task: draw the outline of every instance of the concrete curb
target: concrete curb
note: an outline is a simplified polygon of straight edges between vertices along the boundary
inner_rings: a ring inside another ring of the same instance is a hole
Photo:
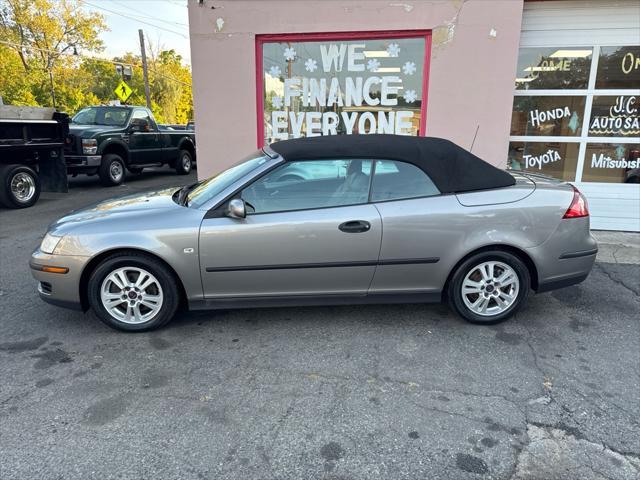
[[[640,233],[605,231],[592,231],[591,233],[598,242],[598,248],[597,261],[609,263],[630,264],[640,264]]]

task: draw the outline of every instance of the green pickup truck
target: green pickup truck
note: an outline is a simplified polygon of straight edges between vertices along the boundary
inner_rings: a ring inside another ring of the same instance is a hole
[[[125,169],[133,173],[140,173],[146,167],[169,165],[179,174],[185,175],[190,172],[196,159],[195,132],[188,130],[175,130],[158,126],[150,110],[141,106],[93,106],[82,109],[72,118],[64,152],[68,174],[98,174],[103,185],[112,186],[121,184],[125,176]]]

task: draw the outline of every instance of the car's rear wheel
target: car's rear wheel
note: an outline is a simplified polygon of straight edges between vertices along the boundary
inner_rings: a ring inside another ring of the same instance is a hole
[[[451,307],[461,316],[472,323],[491,324],[505,320],[513,315],[524,304],[530,288],[530,276],[526,265],[516,256],[510,253],[502,251],[487,251],[474,255],[462,263],[455,271],[450,282],[447,294]]]
[[[176,172],[180,175],[186,175],[190,173],[192,168],[192,157],[189,151],[185,150],[180,150],[179,153],[178,158],[175,165]]]
[[[162,263],[153,257],[134,252],[112,255],[101,262],[91,275],[88,284],[88,293],[89,303],[99,318],[110,327],[125,331],[147,331],[161,327],[172,319],[179,304],[177,281],[171,271]]]
[[[124,181],[125,175],[125,165],[123,160],[119,155],[113,154],[104,155],[98,172],[101,182],[105,186],[114,186],[119,185]]]

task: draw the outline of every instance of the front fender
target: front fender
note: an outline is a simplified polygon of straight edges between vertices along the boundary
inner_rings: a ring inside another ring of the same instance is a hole
[[[128,162],[129,158],[128,135],[126,134],[119,134],[119,136],[110,136],[106,138],[101,140],[99,138],[98,153],[99,155],[103,155],[106,153],[116,153],[122,156],[124,160]]]
[[[88,265],[94,266],[96,262],[113,252],[128,250],[136,250],[159,258],[172,268],[182,282],[188,299],[202,297],[202,285],[200,277],[198,238],[203,212],[199,210],[183,208],[177,208],[173,210],[162,209],[144,216],[139,214],[117,220],[95,221],[74,229],[63,239],[60,254],[72,254],[90,258]]]

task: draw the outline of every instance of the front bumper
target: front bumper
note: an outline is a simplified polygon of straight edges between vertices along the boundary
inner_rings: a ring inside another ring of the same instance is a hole
[[[102,159],[101,155],[65,155],[65,159],[67,166],[67,170],[77,170],[93,168],[99,167]]]
[[[76,309],[83,309],[80,293],[80,280],[82,271],[91,257],[77,256],[51,255],[43,252],[38,249],[33,252],[29,265],[32,275],[38,282],[38,293],[43,300],[49,303],[59,306]],[[43,267],[61,267],[69,270],[65,273],[54,273],[43,271]]]

